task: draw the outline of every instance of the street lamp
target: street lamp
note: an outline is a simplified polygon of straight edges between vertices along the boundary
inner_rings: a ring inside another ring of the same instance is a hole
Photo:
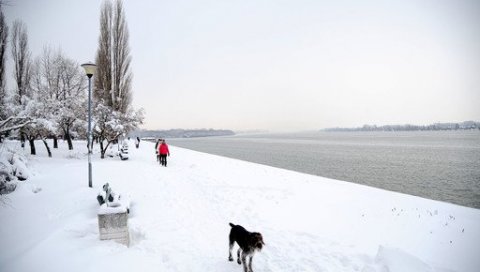
[[[96,65],[92,63],[86,63],[81,65],[84,69],[88,78],[89,82],[88,101],[88,133],[87,137],[88,145],[87,143],[88,149],[88,167],[89,183],[89,187],[92,187],[92,172],[91,157],[93,141],[92,137],[91,124],[91,79],[94,74],[96,69]]]

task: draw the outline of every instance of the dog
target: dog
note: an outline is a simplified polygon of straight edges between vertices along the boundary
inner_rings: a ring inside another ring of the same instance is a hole
[[[234,261],[232,255],[232,251],[235,241],[239,246],[237,253],[237,263],[241,265],[243,263],[244,272],[253,272],[252,267],[252,262],[253,256],[256,251],[260,251],[265,244],[263,238],[261,234],[257,232],[250,232],[241,226],[230,223],[231,229],[229,236],[229,261]],[[247,258],[249,259],[248,266],[247,263]],[[241,252],[241,258],[239,257]]]

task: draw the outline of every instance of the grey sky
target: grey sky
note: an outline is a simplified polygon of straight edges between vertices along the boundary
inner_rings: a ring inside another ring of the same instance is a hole
[[[480,120],[480,1],[446,0],[396,1],[245,0],[231,1],[197,1],[193,0],[165,1],[124,1],[129,31],[134,78],[133,85],[133,105],[147,110],[145,129],[202,128],[298,130],[338,126],[359,126],[365,124],[399,124],[406,123],[423,124],[448,121]],[[69,1],[59,0],[17,0],[4,9],[8,20],[21,19],[27,24],[32,52],[36,57],[46,44],[62,48],[66,54],[80,63],[93,60],[97,49],[99,13],[102,1],[96,0]]]

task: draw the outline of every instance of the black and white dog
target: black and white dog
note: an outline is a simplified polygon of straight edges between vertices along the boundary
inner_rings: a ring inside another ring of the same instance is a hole
[[[241,226],[230,223],[228,224],[232,227],[229,236],[229,261],[233,261],[232,252],[233,247],[235,241],[239,246],[237,253],[237,264],[243,264],[244,272],[253,272],[252,267],[252,260],[253,256],[256,251],[260,251],[265,244],[263,238],[261,234],[257,232],[250,232]],[[250,260],[247,266],[247,258]],[[241,260],[240,257],[240,252],[241,254]]]

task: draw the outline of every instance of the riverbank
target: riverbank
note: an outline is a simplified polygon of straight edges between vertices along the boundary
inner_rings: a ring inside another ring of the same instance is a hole
[[[16,191],[6,196],[0,210],[0,241],[0,271],[64,271],[67,266],[70,271],[98,271],[102,270],[129,271],[242,271],[236,263],[227,261],[229,222],[242,225],[249,230],[262,232],[266,245],[254,258],[253,269],[259,271],[478,271],[480,264],[477,253],[480,249],[480,210],[305,174],[207,154],[172,146],[167,168],[159,166],[155,159],[153,143],[141,142],[139,150],[130,145],[130,159],[122,162],[117,158],[98,159],[98,154],[94,155],[93,166],[94,189],[88,187],[85,142],[75,142],[75,151],[66,151],[63,143],[50,160],[40,149],[38,157],[28,157],[32,177],[19,184]],[[96,196],[105,182],[109,182],[114,190],[129,195],[132,201],[129,225],[132,242],[129,248],[116,243],[99,241],[96,213],[98,208]]]
[[[480,136],[480,131],[412,131],[410,132],[325,132],[265,134],[187,139],[168,139],[170,143],[185,148],[295,171],[374,187],[480,209]]]

